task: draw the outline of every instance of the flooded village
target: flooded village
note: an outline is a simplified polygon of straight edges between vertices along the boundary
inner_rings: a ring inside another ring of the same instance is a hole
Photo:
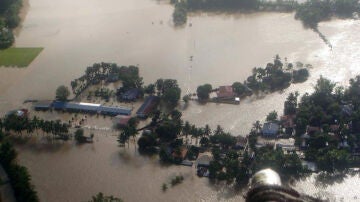
[[[125,201],[242,201],[247,190],[229,186],[228,182],[236,183],[248,178],[239,174],[251,174],[243,168],[257,168],[258,164],[239,167],[239,173],[231,172],[232,162],[259,162],[256,156],[269,156],[289,162],[278,151],[286,155],[297,154],[302,164],[313,172],[324,168],[305,160],[307,148],[315,146],[311,138],[325,132],[328,139],[319,140],[319,147],[354,148],[352,135],[343,135],[352,125],[348,119],[354,115],[354,109],[350,102],[338,103],[335,108],[339,119],[324,120],[325,126],[313,121],[299,125],[298,118],[304,118],[304,114],[289,113],[284,111],[284,105],[292,92],[299,92],[298,102],[305,93],[312,93],[321,75],[336,82],[338,86],[349,86],[349,80],[359,74],[359,21],[354,19],[338,19],[319,23],[318,28],[333,46],[331,50],[315,32],[304,28],[300,22],[294,19],[294,13],[271,12],[239,13],[216,13],[196,12],[187,14],[187,23],[182,28],[173,28],[172,21],[174,6],[164,1],[140,0],[122,1],[108,0],[104,3],[93,0],[51,2],[44,0],[28,0],[22,24],[15,38],[15,47],[44,47],[38,57],[26,68],[0,67],[0,116],[26,117],[37,126],[32,134],[25,130],[14,135],[13,141],[18,154],[17,163],[27,167],[40,201],[86,201],[99,192],[121,198]],[[358,174],[343,176],[342,181],[319,185],[317,173],[297,180],[289,177],[289,185],[300,192],[334,200],[356,201],[355,197],[360,195],[359,191],[354,189],[359,182]],[[309,75],[306,81],[284,85],[285,88],[261,91],[257,94],[253,91],[262,79],[262,66],[265,70],[267,62],[272,63],[277,53],[282,58],[285,73],[291,72],[285,64],[294,63],[294,70],[299,70],[295,62],[300,61],[313,66],[307,68]],[[89,65],[102,61],[137,67],[142,80],[128,82],[125,90],[123,81],[110,72],[93,84],[86,83],[84,73]],[[169,80],[179,103],[176,107],[171,106],[172,99],[164,101],[164,91],[157,89],[156,81],[160,78]],[[62,85],[70,91],[66,99],[58,99],[55,92]],[[179,124],[188,129],[177,130],[163,136],[153,134],[162,134]],[[357,151],[352,149],[351,158],[357,158]],[[295,167],[283,170],[284,177]],[[254,150],[260,151],[262,155],[254,155]],[[142,90],[137,87],[140,82],[143,86]],[[182,95],[177,96],[179,88]],[[254,79],[247,79],[255,74]]]

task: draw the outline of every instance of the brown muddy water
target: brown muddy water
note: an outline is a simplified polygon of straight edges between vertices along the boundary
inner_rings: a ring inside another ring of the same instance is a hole
[[[360,22],[356,20],[335,20],[320,24],[320,30],[327,36],[333,47],[329,49],[314,32],[304,29],[299,21],[295,21],[292,13],[216,14],[192,14],[187,21],[193,25],[180,28],[173,28],[171,18],[173,7],[164,1],[140,0],[64,0],[60,1],[30,0],[26,17],[16,39],[16,46],[21,47],[44,46],[44,50],[29,67],[23,69],[11,68],[0,68],[0,115],[9,110],[20,107],[25,99],[52,99],[57,86],[68,83],[82,74],[87,66],[100,61],[113,62],[123,65],[138,65],[146,83],[154,82],[158,78],[172,78],[177,79],[184,93],[195,91],[199,84],[210,83],[214,86],[231,84],[235,81],[244,81],[254,66],[264,66],[276,53],[292,62],[300,61],[312,64],[311,78],[303,84],[293,85],[283,92],[267,95],[259,99],[251,98],[243,100],[239,106],[220,104],[199,105],[193,101],[183,113],[184,118],[200,126],[208,124],[214,128],[218,123],[235,135],[245,135],[255,120],[263,120],[266,114],[275,109],[280,113],[285,99],[288,93],[296,90],[302,93],[312,91],[312,87],[321,74],[343,85],[352,77],[360,73],[360,39],[358,35],[360,28]],[[157,158],[140,156],[132,144],[129,149],[119,148],[116,141],[117,133],[111,130],[92,129],[96,136],[94,144],[78,146],[73,143],[49,143],[43,140],[18,145],[20,163],[28,167],[41,201],[84,201],[100,191],[122,197],[126,201],[243,201],[242,194],[220,186],[209,185],[208,180],[196,177],[194,168],[174,166],[166,167],[160,165]],[[316,186],[312,178],[297,182],[296,188],[314,195],[325,195],[333,200],[356,201],[360,196],[359,177],[348,177],[344,182],[325,187]],[[180,173],[186,177],[183,183],[163,193],[160,188],[162,184],[169,181],[171,177]],[[91,118],[88,125],[103,128],[109,125],[112,120],[100,118]],[[46,114],[50,118],[58,117],[67,119],[66,115]]]

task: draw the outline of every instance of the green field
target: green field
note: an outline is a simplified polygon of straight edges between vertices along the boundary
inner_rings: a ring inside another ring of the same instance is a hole
[[[9,48],[4,50],[0,50],[0,67],[3,66],[7,67],[11,66],[18,67],[27,67],[39,54],[43,49],[44,48]]]

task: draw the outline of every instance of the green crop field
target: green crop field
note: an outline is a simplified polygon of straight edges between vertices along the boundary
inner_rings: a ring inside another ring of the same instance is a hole
[[[0,67],[3,66],[7,67],[11,66],[16,67],[27,67],[40,53],[43,49],[44,48],[9,48],[4,50],[0,50]]]

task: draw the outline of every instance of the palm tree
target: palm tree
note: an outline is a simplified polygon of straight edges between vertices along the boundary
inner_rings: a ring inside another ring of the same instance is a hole
[[[204,130],[204,136],[205,134],[208,138],[210,136],[212,132],[210,126],[207,124],[206,123]]]
[[[186,121],[182,131],[183,133],[184,135],[185,133],[186,143],[187,145],[188,143],[188,134],[189,134],[191,130],[191,126],[189,122],[187,121]]]
[[[217,127],[215,131],[214,130],[214,135],[219,135],[224,133],[224,129],[219,125],[217,125]]]
[[[254,124],[253,122],[253,126],[252,131],[253,129],[256,133],[257,135],[259,133],[262,127],[263,126],[259,123],[261,122],[257,120]]]

